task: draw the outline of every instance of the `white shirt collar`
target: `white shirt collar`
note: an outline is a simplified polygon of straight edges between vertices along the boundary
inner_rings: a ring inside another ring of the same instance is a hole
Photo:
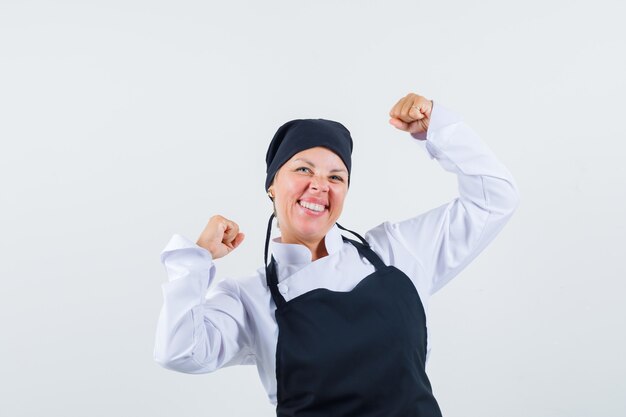
[[[312,257],[312,253],[305,245],[285,243],[280,242],[281,236],[270,240],[270,250],[276,261],[281,264],[306,264],[311,263]],[[339,251],[343,245],[343,240],[338,227],[334,224],[327,234],[324,239],[327,252],[331,255]]]

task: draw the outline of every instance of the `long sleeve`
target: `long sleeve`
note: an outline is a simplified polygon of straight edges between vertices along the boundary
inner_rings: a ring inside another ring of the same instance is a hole
[[[211,286],[215,276],[215,266],[209,252],[180,235],[174,235],[161,254],[161,261],[165,268],[169,279],[162,287],[164,301],[157,324],[154,352],[154,360],[165,368],[188,373],[204,373],[211,372],[225,366],[240,364],[254,363],[251,335],[246,309],[241,301],[238,285],[235,280],[223,280]]]
[[[459,195],[448,203],[412,218],[396,223],[383,223],[385,233],[400,243],[418,260],[429,281],[429,294],[435,293],[459,273],[491,242],[504,226],[518,206],[519,194],[512,175],[474,131],[462,121],[458,114],[436,103],[434,103],[430,124],[426,134],[412,134],[417,143],[427,151],[431,159],[436,159],[444,169],[457,175]]]

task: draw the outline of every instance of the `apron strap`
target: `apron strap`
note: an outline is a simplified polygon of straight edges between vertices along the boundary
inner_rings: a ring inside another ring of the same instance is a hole
[[[365,245],[360,242],[341,236],[345,242],[350,242],[356,248],[359,253],[361,257],[365,257],[375,268],[378,271],[386,268],[386,266],[379,256],[373,251],[369,245]]]
[[[368,247],[370,246],[369,244],[362,236],[355,232],[342,226],[338,223],[336,222],[337,227],[345,231],[347,231],[358,237],[363,244],[364,245]]]
[[[286,301],[278,289],[278,280],[276,268],[276,263],[272,254],[269,266],[267,260],[268,256],[269,242],[271,235],[272,223],[274,216],[274,212],[270,216],[268,223],[266,237],[264,253],[264,262],[266,278],[266,283],[270,291],[277,308],[281,307]]]
[[[349,242],[354,246],[355,246],[361,256],[366,258],[374,266],[376,270],[380,270],[386,267],[384,263],[376,253],[372,250],[370,245],[362,236],[355,232],[342,226],[338,223],[335,224],[341,229],[349,232],[353,234],[359,238],[362,241],[360,242],[347,238],[342,235],[342,239],[347,242]]]
[[[271,236],[272,222],[274,217],[274,213],[272,213],[269,219],[266,233],[266,237],[264,251],[264,264],[267,269],[267,261],[268,255],[269,241]]]
[[[277,307],[278,308],[282,307],[287,302],[279,291],[278,286],[278,281],[276,267],[276,263],[272,255],[270,264],[266,268],[266,277],[268,277],[268,286],[270,290],[273,299]]]

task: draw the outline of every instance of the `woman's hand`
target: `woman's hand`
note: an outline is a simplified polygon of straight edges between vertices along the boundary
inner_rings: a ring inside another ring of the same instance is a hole
[[[391,118],[388,122],[399,129],[411,133],[422,133],[427,131],[433,106],[433,101],[413,93],[409,93],[408,95],[401,99],[394,105],[389,114]]]
[[[207,225],[197,241],[198,245],[208,250],[211,254],[213,259],[218,259],[228,254],[240,245],[244,239],[244,234],[239,231],[239,226],[234,222],[220,215],[213,215],[210,219]]]

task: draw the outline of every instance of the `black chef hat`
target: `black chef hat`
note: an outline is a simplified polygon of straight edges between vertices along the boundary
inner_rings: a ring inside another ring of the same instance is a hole
[[[351,154],[353,147],[353,143],[349,130],[340,123],[324,119],[297,119],[284,123],[276,132],[270,144],[266,154],[267,174],[264,190],[268,190],[276,173],[283,164],[300,151],[319,146],[328,148],[339,156],[346,166],[349,174],[351,169]],[[350,180],[350,174],[348,180],[348,187]]]

